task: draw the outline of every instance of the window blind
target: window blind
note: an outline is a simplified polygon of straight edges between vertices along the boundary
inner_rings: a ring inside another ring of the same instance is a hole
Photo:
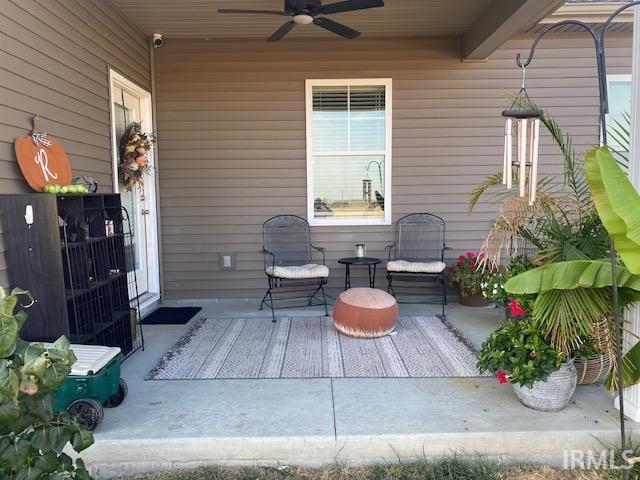
[[[313,91],[313,146],[315,152],[345,151],[360,150],[385,150],[385,86],[314,86]]]

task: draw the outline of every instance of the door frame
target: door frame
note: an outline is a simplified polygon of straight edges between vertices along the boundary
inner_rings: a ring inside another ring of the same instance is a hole
[[[148,285],[147,292],[158,299],[160,295],[160,269],[158,215],[157,207],[156,162],[154,149],[152,149],[147,156],[149,163],[152,167],[151,172],[152,178],[144,185],[149,189],[145,194],[146,200],[150,214],[145,215],[147,259]],[[113,182],[113,193],[120,193],[118,177],[119,141],[116,137],[115,128],[115,111],[113,107],[114,94],[113,89],[115,84],[141,99],[141,117],[145,125],[150,125],[150,131],[154,127],[152,97],[150,92],[146,90],[111,67],[109,67],[109,102],[112,160]]]

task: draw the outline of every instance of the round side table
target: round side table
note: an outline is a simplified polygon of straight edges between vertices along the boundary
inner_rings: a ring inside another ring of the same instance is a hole
[[[350,269],[351,266],[368,266],[369,286],[371,288],[375,288],[375,282],[376,266],[382,261],[378,258],[372,257],[346,257],[338,260],[339,263],[346,265],[345,278],[345,290],[351,288]]]

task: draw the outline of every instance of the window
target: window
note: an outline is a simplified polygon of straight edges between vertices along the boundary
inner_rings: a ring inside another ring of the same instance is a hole
[[[610,147],[624,156],[628,156],[629,140],[629,136],[626,132],[630,131],[631,98],[632,92],[632,80],[631,75],[607,75],[607,85],[609,112],[607,115],[607,123],[608,143]]]
[[[348,225],[391,224],[391,79],[375,79],[355,80],[306,80],[308,221],[313,225]]]

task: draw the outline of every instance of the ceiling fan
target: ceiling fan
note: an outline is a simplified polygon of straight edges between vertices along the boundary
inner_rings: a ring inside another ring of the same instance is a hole
[[[346,0],[322,6],[321,0],[284,0],[284,11],[262,10],[218,9],[218,13],[247,14],[265,14],[292,17],[292,19],[284,24],[265,41],[272,42],[280,40],[297,25],[307,25],[312,23],[345,38],[352,39],[360,35],[360,32],[328,18],[319,16],[385,6],[383,0]]]

